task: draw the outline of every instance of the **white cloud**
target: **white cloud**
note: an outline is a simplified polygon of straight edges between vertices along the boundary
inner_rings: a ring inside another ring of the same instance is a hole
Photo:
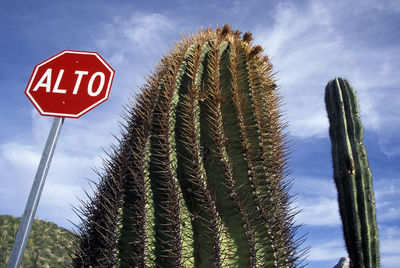
[[[380,225],[379,228],[380,248],[383,267],[397,267],[400,262],[400,226],[393,225],[389,227],[388,226]]]
[[[3,144],[0,147],[1,160],[4,166],[4,167],[9,166],[14,166],[18,167],[22,170],[33,170],[38,163],[40,159],[40,155],[34,146],[28,145],[25,146],[15,142]]]
[[[332,31],[331,26],[330,13],[321,5],[317,2],[313,2],[305,10],[304,7],[296,6],[291,3],[281,3],[277,5],[276,10],[273,17],[274,23],[272,30],[269,31],[266,39],[260,39],[265,42],[266,52],[272,56],[272,58],[284,56],[285,53],[300,53],[296,55],[302,54],[303,49],[307,49],[309,44],[310,45],[314,43],[311,41],[318,41],[318,44],[313,44],[316,45],[321,44],[324,40],[319,37],[324,34],[326,38]],[[327,39],[325,44],[330,44],[331,40]],[[292,49],[295,44],[297,49]],[[260,36],[265,36],[262,32]],[[296,41],[296,43],[291,42]]]
[[[315,196],[307,198],[303,196],[295,203],[296,207],[302,209],[296,217],[296,222],[309,226],[339,226],[341,223],[338,210],[338,204],[336,199],[329,199],[325,197],[321,196]]]
[[[298,208],[302,209],[296,217],[296,222],[304,225],[305,228],[309,228],[311,238],[320,232],[323,234],[313,239],[308,260],[318,262],[332,260],[332,265],[337,262],[340,257],[347,255],[343,239],[332,241],[328,233],[324,239],[324,232],[329,232],[336,233],[342,224],[338,210],[338,205],[336,197],[336,188],[333,181],[313,178],[298,177],[295,181],[294,187],[299,193],[298,199],[294,205]],[[398,225],[393,223],[398,221],[400,217],[399,202],[400,191],[399,180],[395,178],[392,179],[383,178],[376,180],[374,185],[377,208],[379,228],[381,258],[383,267],[396,267],[400,261],[400,230]]]
[[[376,189],[375,191],[376,199],[380,200],[381,199],[395,197],[400,195],[400,180],[397,178],[390,179],[388,178],[384,178],[374,182],[375,183],[374,188]],[[400,200],[395,199],[399,202]]]
[[[274,64],[281,90],[285,100],[283,109],[288,117],[290,132],[299,138],[328,136],[328,122],[324,105],[324,88],[328,81],[337,76],[347,78],[356,90],[359,96],[362,118],[364,126],[381,134],[384,141],[383,129],[393,126],[389,133],[399,133],[400,115],[395,112],[400,95],[396,89],[400,79],[396,72],[400,66],[400,50],[398,46],[377,46],[371,43],[364,37],[359,36],[357,32],[346,32],[345,21],[354,23],[362,17],[356,12],[364,12],[376,10],[375,1],[369,1],[361,7],[362,11],[359,10],[359,1],[350,8],[343,9],[348,4],[343,1],[337,1],[333,4],[317,0],[312,0],[302,4],[287,2],[276,7],[273,18],[274,23],[271,29],[260,26],[255,32],[256,41],[263,46]],[[390,154],[400,154],[399,146],[389,147],[383,140],[382,147]],[[379,12],[389,12],[394,2],[387,1],[379,7]],[[374,25],[368,24],[364,27],[385,27],[383,22],[374,20]],[[373,35],[367,37],[373,39]]]
[[[79,121],[72,119],[65,122],[53,156],[42,194],[37,213],[38,217],[55,221],[65,227],[72,226],[66,219],[77,221],[76,217],[71,209],[71,204],[77,206],[78,202],[76,196],[86,200],[82,186],[87,185],[85,178],[97,179],[91,168],[101,167],[101,152],[100,146],[107,146],[112,136],[108,134],[110,128],[104,125],[109,121],[95,123],[84,120]],[[1,213],[6,213],[22,215],[38,166],[51,124],[51,118],[41,117],[34,115],[30,139],[15,137],[9,142],[0,145],[0,172],[1,181],[7,186],[0,188]]]
[[[380,132],[379,140],[378,142],[381,150],[386,156],[391,157],[400,155],[400,140],[397,139],[398,135],[398,132],[393,130],[393,131],[389,131],[381,133]]]
[[[40,116],[38,112],[35,108],[32,108],[31,111],[32,127],[31,131],[31,135],[27,142],[31,142],[37,144],[42,144],[44,145],[49,134],[49,131],[51,127],[53,121],[53,117]]]
[[[151,74],[149,70],[153,70],[155,66],[161,59],[162,55],[167,53],[170,48],[171,41],[179,38],[179,33],[176,29],[176,18],[172,18],[160,13],[151,13],[135,12],[128,15],[115,15],[112,21],[108,22],[103,26],[102,33],[96,41],[95,46],[109,56],[110,65],[115,69],[116,73],[114,80],[111,96],[118,104],[117,111],[121,111],[121,105],[125,104],[127,100],[127,96],[133,92],[138,92],[138,87],[146,83],[144,78]]]
[[[314,1],[309,6],[299,7],[292,4],[281,4],[277,7],[274,18],[274,25],[271,31],[258,30],[255,35],[270,56],[275,67],[278,72],[278,82],[281,86],[281,91],[285,98],[285,105],[283,109],[287,112],[290,125],[290,130],[292,134],[300,137],[325,136],[327,132],[328,123],[323,100],[325,83],[336,75],[333,70],[327,72],[328,68],[340,69],[341,65],[337,57],[337,51],[341,51],[341,43],[340,36],[335,35],[329,12],[325,7]]]
[[[381,241],[381,248],[385,255],[389,255],[393,253],[399,254],[400,252],[400,237],[396,238],[398,239],[392,239],[388,240],[384,239]],[[400,260],[400,256],[399,255],[397,259]]]
[[[174,23],[164,15],[160,14],[146,14],[135,13],[127,22],[121,21],[122,28],[123,28],[122,32],[131,40],[142,48],[144,48],[156,40],[156,41],[160,41],[160,36],[165,33],[174,29]]]
[[[374,191],[376,199],[377,209],[377,214],[378,222],[382,224],[386,224],[386,223],[391,221],[400,219],[400,208],[399,210],[400,202],[400,185],[399,180],[394,178],[395,179],[381,179],[376,182],[374,186]]]
[[[121,109],[119,106],[118,110],[108,114],[104,106],[99,109],[96,108],[78,119],[74,119],[66,118],[61,129],[59,139],[56,147],[58,151],[60,147],[69,150],[69,149],[84,152],[89,152],[94,149],[98,152],[99,150],[99,146],[104,146],[109,144],[112,138],[111,134],[119,134],[118,121],[120,118],[119,114]],[[36,110],[32,108],[32,126],[30,130],[31,135],[27,135],[21,143],[28,144],[33,144],[39,147],[44,147],[49,134],[50,129],[54,119],[51,117],[40,116]],[[101,120],[95,119],[100,117]]]
[[[310,250],[310,254],[309,255],[308,260],[313,261],[323,261],[332,260],[338,262],[341,257],[343,257],[347,256],[347,254],[343,240],[333,240],[328,242],[322,243],[312,247]]]
[[[325,197],[331,199],[336,198],[336,187],[334,183],[332,178],[326,179],[322,178],[300,177],[296,177],[294,184],[295,192],[299,192],[303,196],[307,197],[316,195]]]
[[[396,268],[397,268],[400,262],[400,254],[399,256],[397,251],[397,255],[383,256],[381,256],[381,261],[382,267],[387,268],[391,268],[389,267]]]
[[[384,213],[380,213],[379,218],[380,221],[396,220],[400,219],[400,208],[396,208],[390,207],[386,209],[385,209]],[[393,204],[394,203],[390,204],[393,205]]]
[[[113,21],[104,27],[105,32],[97,42],[98,46],[112,54],[111,60],[114,64],[118,64],[125,60],[138,59],[138,57],[142,56],[158,58],[161,56],[160,51],[165,51],[169,48],[167,46],[171,41],[170,36],[176,33],[176,25],[174,20],[163,14],[153,13],[149,14],[137,12],[127,17],[115,17]],[[135,64],[134,60],[131,65]]]
[[[338,226],[342,223],[339,217],[337,200],[336,195],[336,187],[331,179],[328,180],[320,178],[297,177],[294,183],[294,187],[293,191],[299,193],[295,200],[294,205],[300,212],[296,215],[296,222],[308,226]]]
[[[64,208],[69,204],[76,203],[76,196],[81,192],[82,188],[78,186],[70,185],[63,184],[63,182],[58,182],[55,180],[49,182],[45,185],[45,189],[43,192],[42,200],[43,204],[49,206],[51,203],[51,206]]]

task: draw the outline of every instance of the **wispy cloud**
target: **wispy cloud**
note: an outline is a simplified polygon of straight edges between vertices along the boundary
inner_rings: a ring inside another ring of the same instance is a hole
[[[122,29],[123,34],[131,40],[135,44],[140,46],[140,48],[144,48],[150,44],[157,42],[163,41],[162,36],[169,32],[173,30],[175,26],[173,22],[164,15],[160,14],[144,14],[136,13],[126,22],[118,22],[122,25],[123,31]]]
[[[65,121],[51,164],[38,211],[38,216],[44,218],[59,219],[58,224],[65,226],[70,226],[66,219],[77,219],[69,206],[77,203],[77,197],[86,199],[81,186],[86,185],[85,178],[92,178],[96,175],[90,168],[101,167],[101,145],[105,146],[112,136],[106,138],[107,131],[101,130],[102,124],[91,123],[89,127],[84,125],[85,120],[78,121],[73,119]],[[9,142],[0,145],[0,174],[2,182],[8,187],[1,188],[0,202],[2,206],[3,213],[9,213],[19,211],[21,216],[34,179],[51,124],[51,118],[45,118],[34,115],[33,121],[30,139],[15,137]]]
[[[326,70],[330,68],[338,69],[337,62],[337,51],[341,49],[341,40],[334,32],[329,12],[316,2],[302,8],[291,3],[279,4],[273,17],[274,25],[271,30],[257,29],[255,36],[265,48],[275,66],[279,78],[278,82],[281,86],[281,91],[285,98],[285,104],[283,108],[287,111],[290,128],[292,134],[300,137],[325,136],[328,123],[323,104],[323,88],[328,79],[332,78],[334,70]],[[320,77],[324,77],[322,81]]]
[[[322,196],[331,199],[336,198],[336,187],[334,183],[332,178],[329,177],[328,179],[324,178],[302,177],[299,176],[295,178],[294,185],[294,191],[300,193],[304,196]]]
[[[332,180],[328,180],[321,178],[317,178],[297,177],[295,182],[293,191],[299,194],[296,199],[294,205],[300,210],[296,217],[296,221],[309,227],[312,226],[325,226],[335,227],[339,226],[341,222],[339,217],[337,200],[336,195],[336,188]]]
[[[116,75],[114,81],[113,98],[118,100],[119,110],[121,105],[125,104],[129,95],[133,92],[138,94],[138,87],[145,83],[145,78],[160,60],[162,55],[167,53],[171,46],[171,41],[179,39],[179,32],[175,31],[176,23],[175,19],[159,13],[146,13],[138,11],[127,15],[116,14],[112,20],[103,25],[102,34],[98,36],[95,46],[110,56],[110,63],[116,71]]]
[[[336,188],[333,181],[316,178],[310,178],[298,177],[295,182],[295,190],[300,193],[294,206],[302,209],[296,217],[296,221],[303,224],[307,230],[311,230],[309,236],[312,242],[308,260],[318,262],[330,263],[334,264],[343,256],[347,256],[343,239],[332,239],[331,234],[341,235],[340,227],[342,223],[339,215],[337,198],[336,197]],[[400,247],[400,227],[397,222],[400,216],[399,204],[400,190],[398,179],[382,179],[376,181],[374,186],[377,208],[377,213],[380,243],[380,247],[382,263],[387,267],[396,267],[400,261],[399,249]]]
[[[160,56],[160,51],[166,51],[171,41],[170,36],[176,34],[175,26],[176,27],[174,19],[170,18],[163,14],[155,13],[148,14],[137,12],[131,14],[127,17],[116,16],[112,22],[108,23],[104,26],[104,33],[97,41],[97,46],[114,54],[114,55],[111,61],[118,65],[127,58],[130,60],[137,59],[142,57],[159,58]],[[130,61],[132,62],[123,62],[134,66],[140,62]]]
[[[301,208],[301,210],[297,216],[296,221],[305,225],[312,226],[339,226],[341,223],[338,210],[338,204],[336,199],[329,199],[324,197],[318,196],[320,197],[300,198],[296,203],[297,207]]]
[[[359,94],[363,123],[367,128],[383,134],[382,127],[392,126],[390,133],[399,132],[400,118],[398,113],[393,114],[393,105],[397,105],[400,95],[395,89],[399,83],[400,77],[394,73],[400,68],[400,47],[387,45],[383,47],[366,41],[360,41],[356,33],[346,32],[345,20],[354,24],[358,21],[368,27],[385,27],[383,21],[376,19],[373,26],[370,21],[360,21],[370,12],[381,12],[381,15],[394,10],[398,5],[391,1],[379,4],[379,10],[368,0],[362,7],[344,8],[344,1],[338,1],[333,4],[323,1],[313,0],[302,4],[296,4],[289,2],[277,5],[273,16],[274,24],[271,29],[259,27],[256,31],[256,38],[266,49],[266,53],[270,55],[277,71],[281,87],[281,91],[285,98],[285,104],[283,108],[287,113],[291,133],[298,137],[322,137],[327,135],[328,122],[323,101],[324,88],[329,79],[339,76],[349,79]],[[394,150],[386,146],[388,153],[397,154],[399,150],[397,145]],[[385,135],[382,134],[382,144],[386,144],[384,140]]]
[[[311,261],[325,261],[330,260],[334,261],[331,263],[337,263],[341,257],[343,257],[347,256],[347,253],[345,247],[344,242],[345,241],[336,239],[331,241],[322,243],[315,246],[310,249],[310,254],[308,259]]]
[[[399,201],[400,193],[400,186],[399,179],[394,178],[392,179],[387,179],[379,180],[375,185],[375,193],[377,204],[377,209],[378,219],[381,224],[384,225],[388,222],[393,221],[400,219],[400,199]]]
[[[400,244],[400,226],[389,226],[381,227],[379,231],[380,241],[380,246],[382,263],[384,263],[384,267],[397,267],[400,262],[400,256],[399,252]]]
[[[295,182],[294,192],[300,193],[294,205],[301,210],[295,219],[300,223],[311,226],[337,226],[342,223],[339,216],[336,185],[335,187],[333,179],[312,178],[298,177]],[[383,179],[375,180],[374,191],[376,200],[378,217],[379,223],[383,226],[392,221],[400,218],[400,203],[399,199],[400,195],[400,190],[399,180],[395,178],[391,179]]]

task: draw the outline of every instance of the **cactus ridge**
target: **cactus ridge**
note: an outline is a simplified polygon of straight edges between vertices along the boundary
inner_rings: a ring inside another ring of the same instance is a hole
[[[279,100],[269,58],[262,56],[262,47],[252,46],[252,34],[231,30],[228,25],[215,30],[207,29],[183,38],[161,62],[142,88],[142,92],[125,109],[122,137],[105,164],[95,196],[81,209],[82,223],[79,227],[79,248],[74,257],[75,267],[87,266],[154,267],[295,267],[301,264],[300,240],[294,240],[297,228],[293,222],[294,212],[290,205],[289,185],[286,179],[286,144],[279,109]]]
[[[379,267],[379,250],[375,203],[372,182],[372,177],[365,148],[363,144],[363,129],[360,118],[360,115],[356,93],[347,80],[339,78],[330,81],[326,87],[325,99],[330,125],[330,134],[332,142],[332,153],[334,168],[334,177],[338,192],[338,198],[341,218],[342,218],[344,234],[347,248],[351,262],[354,267]]]

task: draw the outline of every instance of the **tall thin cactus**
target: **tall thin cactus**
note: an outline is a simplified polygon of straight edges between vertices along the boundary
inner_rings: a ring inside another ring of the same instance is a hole
[[[291,208],[288,183],[285,178],[286,146],[279,110],[279,101],[269,59],[262,55],[262,47],[252,45],[251,33],[242,34],[225,26],[215,30],[207,29],[183,39],[172,50],[169,55],[163,58],[135,101],[127,110],[126,123],[120,140],[102,174],[97,193],[81,210],[84,215],[80,230],[78,250],[74,257],[75,267],[111,267],[116,264],[122,267],[294,267],[300,263],[301,252],[298,241],[294,238],[297,228],[293,223],[294,213]]]
[[[367,268],[375,268],[379,267],[379,250],[378,231],[376,217],[376,211],[371,172],[369,168],[367,154],[363,142],[363,128],[361,123],[358,103],[356,94],[348,81],[340,78],[335,78],[326,85],[325,101],[330,123],[329,131],[332,143],[332,154],[334,169],[334,177],[338,192],[338,197],[340,213],[343,225],[344,236],[352,267]]]

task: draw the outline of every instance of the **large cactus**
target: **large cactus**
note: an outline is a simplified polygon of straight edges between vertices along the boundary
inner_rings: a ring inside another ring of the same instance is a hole
[[[338,193],[338,197],[340,213],[343,225],[344,236],[352,267],[375,268],[379,267],[379,246],[375,204],[372,182],[372,176],[369,168],[367,156],[365,148],[363,144],[363,128],[361,123],[357,98],[356,94],[348,81],[340,78],[335,78],[328,83],[326,87],[325,98],[326,107],[330,123],[330,127],[329,131],[332,143],[332,154],[334,169],[334,177]]]
[[[279,102],[270,62],[262,53],[261,46],[253,46],[251,34],[230,30],[229,25],[215,30],[207,29],[183,39],[160,63],[132,105],[127,108],[126,123],[122,132],[122,137],[106,165],[94,197],[81,209],[83,221],[79,228],[79,250],[75,253],[74,262],[76,267],[111,267],[115,265],[127,267],[293,267],[299,264],[298,242],[294,238],[297,227],[293,225],[293,216],[285,173],[286,152],[283,125],[280,121]]]

